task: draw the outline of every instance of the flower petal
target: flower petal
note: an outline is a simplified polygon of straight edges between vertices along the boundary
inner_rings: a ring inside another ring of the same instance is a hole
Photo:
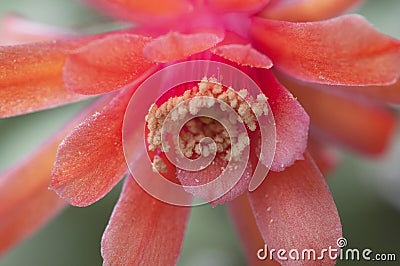
[[[59,196],[75,206],[87,206],[97,201],[110,191],[122,177],[127,169],[122,146],[122,126],[125,110],[132,94],[132,88],[121,92],[116,96],[100,111],[88,117],[68,136],[64,140],[59,147],[52,175],[52,179],[50,188],[56,191]]]
[[[183,207],[171,205],[160,201],[154,198],[139,187],[130,175],[125,181],[124,187],[119,200],[114,210],[103,236],[101,253],[104,260],[103,265],[176,265],[179,256],[190,211],[190,207]]]
[[[183,186],[184,190],[194,196],[207,201],[214,207],[220,204],[224,204],[243,194],[248,188],[252,175],[252,168],[249,161],[243,170],[233,162],[232,162],[231,166],[227,167],[228,162],[224,161],[217,156],[212,163],[204,169],[199,171],[190,171],[177,168],[177,177]],[[242,173],[237,182],[232,184],[232,180],[240,175]],[[225,169],[226,173],[223,177],[222,173],[223,169]],[[200,186],[207,184],[210,186],[204,187]],[[210,183],[215,180],[217,183]]]
[[[126,20],[130,20],[144,24],[149,24],[173,18],[180,15],[187,13],[193,8],[189,0],[165,0],[161,1],[157,0],[145,0],[147,1],[139,0],[86,0],[86,1],[108,13]]]
[[[334,94],[322,89],[316,89],[305,83],[295,82],[289,79],[281,80],[299,100],[311,117],[312,129],[316,137],[321,137],[343,145],[358,152],[374,155],[382,153],[386,148],[393,134],[396,123],[396,119],[394,114],[382,107],[377,105],[338,94]]]
[[[318,0],[299,0],[295,1],[276,1],[272,4],[266,7],[259,15],[265,18],[278,20],[291,21],[313,21],[322,20],[337,16],[343,13],[356,5],[362,1],[358,0],[326,0],[322,1]]]
[[[273,65],[272,61],[265,55],[252,48],[250,44],[246,45],[240,44],[227,44],[218,46],[212,50],[213,53],[226,59],[236,63],[243,66],[247,66],[259,68],[263,68],[268,69],[272,67]]]
[[[335,90],[340,91],[349,95],[349,97],[354,97],[363,98],[370,101],[375,101],[379,103],[385,103],[400,104],[400,79],[398,79],[396,83],[386,86],[338,86],[327,88],[325,89]]]
[[[20,163],[7,171],[0,176],[0,236],[0,254],[20,241],[36,230],[60,211],[66,204],[53,192],[48,190],[48,185],[51,179],[51,172],[56,154],[57,148],[63,137],[90,112],[96,110],[100,104],[97,101],[81,112],[79,116],[71,122],[43,145],[35,152]]]
[[[194,54],[199,53],[213,47],[223,39],[217,34],[205,32],[201,33],[184,34],[177,32],[172,32],[161,36],[153,40],[144,47],[144,53],[146,57],[150,60],[154,62],[166,62],[184,59]]]
[[[400,42],[378,32],[362,17],[358,15],[348,15],[324,21],[305,23],[295,23],[261,19],[257,18],[252,21],[251,35],[256,45],[271,58],[276,66],[285,72],[301,80],[323,84],[338,85],[386,85],[393,84],[400,75]]]
[[[327,185],[323,177],[309,155],[306,153],[304,161],[298,161],[291,167],[282,172],[277,173],[271,172],[261,186],[253,192],[249,193],[249,199],[254,212],[257,223],[263,238],[271,249],[285,249],[288,260],[280,260],[279,257],[274,257],[283,265],[299,265],[299,261],[289,259],[288,252],[292,249],[296,249],[300,254],[304,250],[315,249],[316,256],[320,256],[323,249],[333,248],[337,248],[336,241],[341,235],[341,225],[337,210]],[[325,256],[323,260],[320,261],[320,265],[334,265],[335,261],[330,259],[329,256]],[[316,265],[315,260],[303,260],[300,265]]]
[[[64,77],[67,88],[74,92],[82,94],[99,94],[108,92],[119,89],[128,84],[134,81],[154,65],[145,59],[142,52],[144,46],[149,42],[151,38],[132,34],[113,34],[92,42],[85,46],[75,51],[68,58],[65,64],[64,73]]]
[[[58,39],[63,38],[70,36],[75,35],[73,32],[58,28],[48,25],[37,22],[31,21],[25,18],[13,14],[9,14],[0,18],[0,45],[12,45],[28,43]]]
[[[340,160],[340,155],[337,150],[330,146],[326,143],[310,136],[307,148],[309,152],[322,174],[326,177],[326,175],[330,173],[334,168],[334,167],[338,165]]]
[[[249,265],[280,265],[276,261],[268,259],[265,261],[261,260],[257,257],[258,251],[264,247],[264,241],[262,238],[254,217],[253,212],[249,203],[247,194],[245,194],[228,203],[228,209],[230,214],[233,219],[233,222],[238,232],[241,242],[243,248]]]
[[[296,160],[303,159],[303,154],[307,146],[308,131],[310,120],[308,115],[300,104],[286,88],[281,85],[271,73],[270,71],[259,72],[258,78],[260,87],[268,98],[268,102],[270,105],[276,124],[276,147],[274,159],[271,168],[272,171],[281,171],[293,164]]]
[[[65,61],[67,49],[77,47],[86,41],[74,40],[73,41],[29,44],[31,45],[5,46],[0,47],[0,117],[7,117],[36,111],[53,107],[80,100],[87,97],[70,92],[65,88],[62,76],[62,68]]]
[[[43,186],[30,195],[29,199],[24,200],[21,205],[19,204],[5,214],[0,214],[1,219],[0,222],[0,232],[2,236],[0,240],[0,255],[19,242],[40,228],[45,223],[57,214],[65,206],[65,202],[60,199],[52,192],[48,191],[47,187],[48,183],[44,186]]]
[[[50,181],[51,171],[57,147],[62,138],[58,137],[50,142],[45,146],[22,163],[0,176],[0,254],[4,252],[19,242],[39,228],[46,222],[54,216],[65,206],[65,202],[58,198],[56,194],[48,190],[48,185]]]
[[[258,10],[266,5],[270,0],[249,0],[245,1],[241,0],[207,0],[207,3],[209,3],[213,9],[223,12],[245,12],[254,11]]]

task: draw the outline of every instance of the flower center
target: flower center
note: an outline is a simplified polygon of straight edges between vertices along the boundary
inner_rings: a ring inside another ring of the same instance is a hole
[[[148,132],[147,136],[148,150],[157,152],[152,161],[153,171],[166,172],[167,167],[160,155],[170,150],[171,146],[164,141],[166,134],[174,132],[173,128],[182,123],[178,130],[178,146],[182,155],[189,159],[195,159],[201,156],[207,157],[214,155],[225,161],[237,161],[241,159],[242,151],[251,144],[246,130],[255,131],[258,124],[257,119],[262,115],[268,115],[267,97],[262,93],[253,98],[245,88],[238,91],[225,87],[214,78],[204,78],[191,88],[184,91],[183,95],[171,97],[159,106],[154,103],[150,108],[146,118]],[[245,130],[240,130],[239,124],[244,125]]]

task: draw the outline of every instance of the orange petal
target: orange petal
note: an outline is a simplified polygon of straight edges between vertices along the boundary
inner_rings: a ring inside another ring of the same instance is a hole
[[[76,50],[69,56],[65,64],[64,75],[65,82],[68,89],[74,92],[82,94],[100,94],[116,90],[134,81],[154,65],[145,59],[142,52],[144,46],[149,42],[151,38],[132,34],[113,34],[92,42],[87,45]]]
[[[98,107],[97,101],[86,109],[73,121],[26,159],[0,176],[0,254],[20,241],[35,231],[60,211],[65,206],[65,202],[57,197],[55,193],[47,189],[51,179],[51,172],[56,154],[57,148],[63,137],[88,113],[94,110]]]
[[[330,146],[326,143],[319,140],[310,136],[307,148],[310,154],[314,160],[319,169],[322,173],[325,176],[331,172],[339,163],[340,159],[340,156],[337,150]]]
[[[7,117],[36,111],[53,107],[83,99],[84,97],[66,90],[62,77],[62,69],[65,61],[67,50],[81,45],[88,41],[78,40],[63,42],[40,43],[27,45],[11,46],[0,46],[0,117]]]
[[[297,161],[294,165],[282,172],[276,173],[271,171],[265,181],[253,192],[249,193],[249,199],[254,212],[259,229],[263,238],[268,245],[269,250],[274,249],[277,251],[281,249],[287,250],[285,255],[289,260],[279,259],[279,256],[275,257],[282,265],[334,265],[336,261],[325,255],[323,260],[318,260],[317,264],[315,260],[301,260],[300,264],[298,260],[291,260],[288,253],[292,249],[296,249],[301,256],[303,250],[313,249],[319,257],[322,251],[330,247],[338,249],[337,240],[342,234],[339,216],[334,202],[328,187],[323,177],[309,155],[306,153],[304,161]]]
[[[261,71],[258,76],[260,87],[268,98],[268,102],[270,105],[276,124],[276,148],[274,158],[272,163],[271,170],[276,171],[282,171],[288,166],[292,165],[296,160],[303,159],[303,154],[307,146],[308,133],[310,120],[308,115],[294,96],[281,84],[275,78],[270,71]]]
[[[176,265],[179,256],[190,211],[190,207],[180,207],[164,203],[152,197],[140,188],[130,175],[125,181],[124,187],[119,200],[114,210],[108,225],[103,236],[101,253],[104,259],[103,265]]]
[[[191,171],[178,168],[176,174],[185,191],[196,197],[207,201],[214,207],[220,204],[223,204],[232,200],[241,195],[248,190],[249,185],[252,175],[252,168],[249,160],[243,167],[231,161],[231,165],[227,167],[228,163],[217,156],[212,163],[202,170],[196,171]],[[207,188],[200,185],[205,185],[208,184]],[[215,180],[217,183],[210,183]],[[221,175],[224,170],[225,175]]]
[[[194,54],[199,53],[213,47],[223,39],[216,34],[212,33],[200,33],[184,34],[177,32],[171,32],[153,40],[145,46],[144,51],[145,56],[150,60],[154,62],[166,62],[184,59]]]
[[[275,261],[269,258],[265,260],[260,260],[257,256],[259,250],[264,248],[264,242],[259,231],[254,217],[253,212],[249,203],[247,195],[243,195],[228,203],[228,208],[229,212],[233,219],[234,224],[239,234],[242,246],[244,249],[247,261],[250,265],[280,265]]]
[[[227,44],[218,46],[212,50],[213,53],[226,59],[236,63],[243,66],[247,66],[259,68],[263,68],[268,69],[272,67],[273,65],[272,61],[265,55],[252,48],[250,44],[246,45],[240,44]]]
[[[143,24],[149,24],[173,18],[188,12],[192,10],[192,6],[189,0],[165,0],[161,1],[157,0],[145,0],[147,1],[139,0],[85,0],[93,5],[111,14],[124,19],[139,22]]]
[[[132,89],[122,91],[116,96],[101,110],[88,117],[68,136],[64,140],[59,147],[52,175],[52,179],[50,188],[56,191],[59,196],[75,206],[87,206],[97,201],[110,191],[122,177],[126,171],[127,167],[123,153],[122,142],[122,126],[125,110],[132,94]]]
[[[336,86],[333,88],[329,88],[332,90],[336,90],[340,91],[349,95],[349,97],[354,97],[363,98],[370,101],[376,101],[381,103],[385,103],[400,104],[400,79],[398,79],[396,83],[386,86]]]
[[[357,100],[337,94],[330,93],[326,90],[316,89],[304,83],[299,83],[286,79],[282,81],[299,100],[311,118],[312,128],[316,136],[325,138],[334,142],[359,152],[373,155],[382,153],[386,148],[393,134],[396,123],[396,119],[393,113],[380,106],[364,101]]]
[[[298,79],[310,82],[333,85],[389,85],[395,83],[400,73],[400,42],[378,32],[362,17],[358,15],[349,15],[319,22],[295,23],[254,18],[251,28],[251,36],[258,48],[271,58],[275,66]]]
[[[296,1],[276,1],[272,4],[268,6],[261,12],[260,12],[259,16],[270,19],[289,21],[295,22],[296,21],[314,21],[327,19],[341,14],[353,7],[357,4],[361,2],[360,0],[326,0],[322,1],[318,0],[298,0]]]
[[[207,1],[211,6],[213,8],[218,11],[225,12],[245,12],[254,11],[258,10],[264,6],[270,1],[268,0],[249,0],[245,1],[241,0],[207,0]]]
[[[61,200],[53,193],[47,190],[48,183],[44,186],[43,186],[34,193],[30,194],[29,199],[25,199],[19,207],[19,205],[5,214],[0,214],[1,219],[0,222],[0,232],[2,236],[0,240],[0,255],[37,230],[45,223],[57,214],[65,206],[65,202]]]
[[[34,232],[55,215],[65,206],[65,202],[58,198],[56,194],[48,190],[48,184],[50,183],[51,171],[57,148],[61,138],[58,136],[41,149],[19,165],[4,174],[0,175],[0,254],[4,252]]]

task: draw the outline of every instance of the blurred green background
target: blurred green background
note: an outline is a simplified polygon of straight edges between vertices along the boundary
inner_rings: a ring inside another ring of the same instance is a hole
[[[392,148],[384,162],[373,159],[361,159],[345,153],[342,165],[330,176],[329,183],[341,217],[345,235],[351,248],[370,248],[375,252],[396,253],[398,263],[400,259],[400,145],[400,141],[394,140]],[[69,207],[47,226],[0,259],[0,266],[50,265],[71,266],[101,265],[100,240],[112,209],[118,197],[120,185],[100,202],[86,208]],[[181,258],[180,265],[245,265],[244,259],[239,246],[239,241],[223,207],[212,208],[208,206],[194,208],[190,220]],[[81,103],[18,117],[0,120],[0,171],[22,158],[47,138],[85,104]],[[0,5],[0,16],[10,13],[15,13],[42,22],[87,32],[94,32],[122,26],[122,24],[109,23],[105,18],[74,1],[68,0],[1,0]],[[400,1],[396,0],[367,1],[357,12],[363,15],[380,30],[390,35],[400,38]],[[365,265],[367,262],[341,261],[337,265]],[[396,265],[396,263],[385,262],[384,265]]]

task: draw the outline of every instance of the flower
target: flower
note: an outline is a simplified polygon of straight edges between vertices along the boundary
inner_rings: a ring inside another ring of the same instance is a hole
[[[318,250],[335,245],[336,239],[342,235],[338,213],[326,183],[306,148],[309,120],[307,113],[287,89],[293,92],[311,117],[312,151],[319,165],[330,164],[325,155],[324,140],[329,139],[366,154],[376,154],[383,151],[394,127],[394,115],[381,105],[387,102],[396,102],[400,60],[399,41],[376,32],[361,16],[348,15],[330,19],[359,1],[300,1],[293,3],[282,1],[225,1],[221,0],[195,1],[172,0],[166,1],[130,1],[92,0],[95,5],[124,19],[140,23],[137,28],[90,36],[67,38],[57,41],[17,46],[3,46],[0,51],[0,104],[0,114],[4,117],[23,114],[80,100],[90,95],[104,95],[31,157],[5,173],[0,180],[0,231],[4,233],[0,245],[0,250],[6,250],[46,221],[65,205],[47,187],[52,176],[50,187],[63,199],[75,206],[87,206],[103,197],[122,177],[127,170],[123,149],[122,131],[124,115],[130,100],[143,80],[157,71],[177,62],[198,59],[210,58],[233,65],[253,78],[267,97],[276,122],[276,151],[268,177],[259,188],[228,203],[244,242],[250,260],[255,260],[256,251],[264,240],[272,248],[298,249],[313,248]],[[139,261],[173,265],[177,261],[190,209],[163,203],[144,192],[132,178],[126,178],[124,187],[102,240],[102,253],[105,264],[129,265]],[[180,180],[196,180],[190,174],[183,172]],[[23,223],[29,213],[30,224]],[[244,192],[242,187],[234,196],[238,196]],[[57,156],[53,169],[53,157],[57,151]],[[326,258],[324,264],[335,263]],[[316,9],[310,13],[311,5]]]

